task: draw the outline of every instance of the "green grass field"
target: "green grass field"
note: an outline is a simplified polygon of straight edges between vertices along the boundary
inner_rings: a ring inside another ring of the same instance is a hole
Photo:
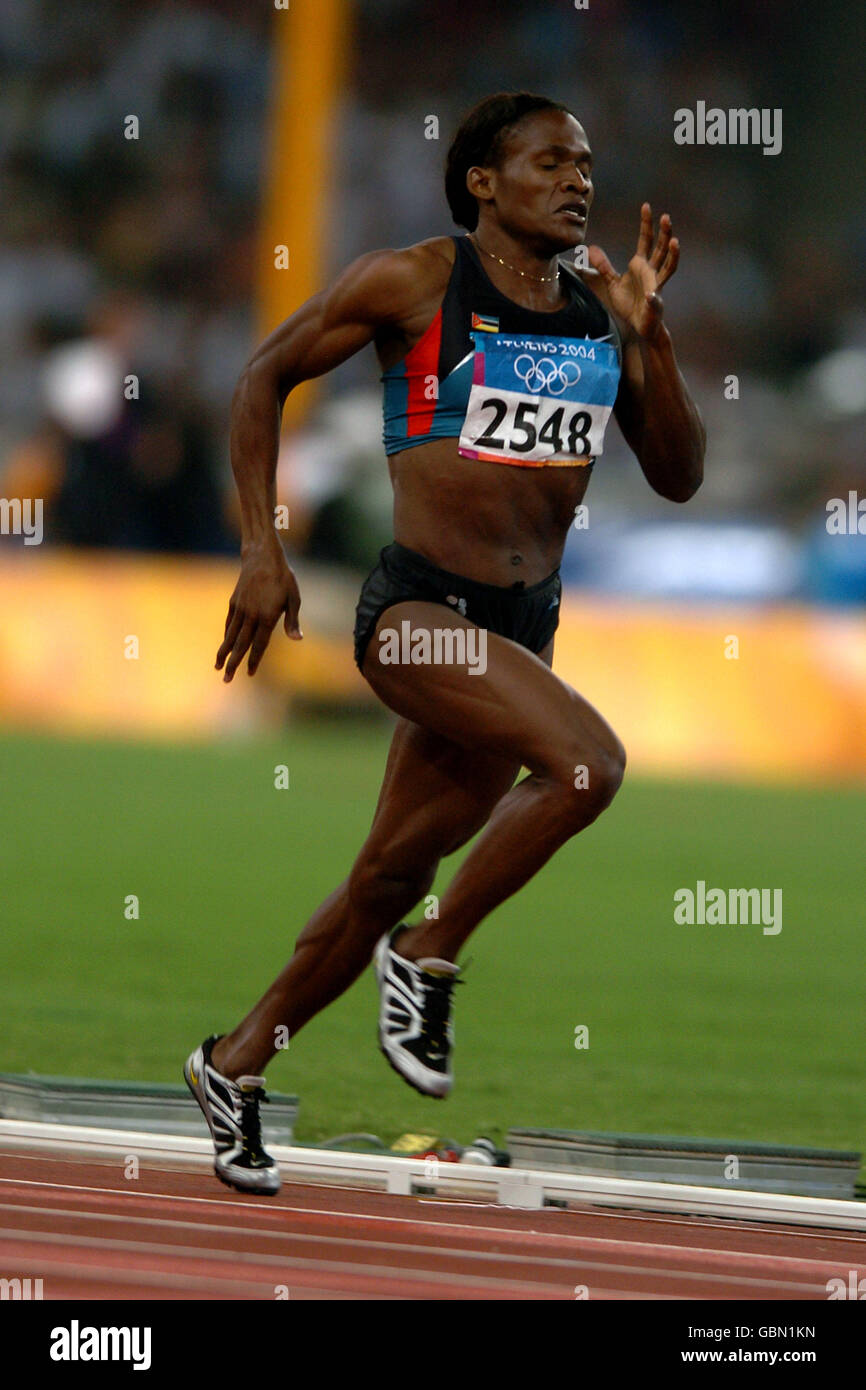
[[[537,1125],[859,1148],[866,1142],[863,1035],[863,791],[763,789],[641,781],[631,774],[611,809],[481,927],[467,949],[472,962],[457,1001],[456,1089],[446,1103],[421,1099],[392,1073],[376,1049],[376,995],[370,972],[300,1035],[269,1069],[269,1086],[301,1096],[299,1139],[310,1143],[343,1131],[372,1130],[389,1142],[408,1129],[446,1134],[464,1142],[483,1132],[498,1137],[511,1125]],[[232,1027],[282,965],[308,915],[346,873],[369,827],[389,736],[384,725],[304,725],[275,740],[178,748],[4,736],[0,738],[3,802],[0,824],[0,1071],[177,1082],[185,1054],[208,1032]],[[673,921],[673,893],[700,880],[719,886],[783,888],[783,931],[765,936],[759,926],[680,926]],[[131,893],[140,899],[140,920],[125,920],[124,899]],[[290,767],[290,790],[274,789],[275,764]],[[578,1024],[589,1028],[589,1048],[573,1045]]]

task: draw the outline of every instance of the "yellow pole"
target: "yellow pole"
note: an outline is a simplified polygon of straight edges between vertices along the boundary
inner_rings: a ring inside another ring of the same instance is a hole
[[[336,108],[345,72],[350,0],[284,0],[284,6],[275,3],[271,109],[267,157],[265,168],[257,292],[257,322],[259,341],[324,284],[328,215],[332,207],[331,186],[336,138]],[[298,425],[309,408],[317,385],[310,381],[290,393],[283,418],[288,425]]]

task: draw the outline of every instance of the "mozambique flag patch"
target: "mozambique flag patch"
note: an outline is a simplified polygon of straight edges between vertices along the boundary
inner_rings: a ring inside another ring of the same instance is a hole
[[[473,330],[489,332],[499,332],[499,317],[481,315],[473,311],[471,315],[471,326]]]

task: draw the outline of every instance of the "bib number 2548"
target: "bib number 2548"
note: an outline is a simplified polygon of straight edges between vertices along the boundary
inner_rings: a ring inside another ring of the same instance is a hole
[[[490,421],[473,442],[484,449],[496,449],[508,454],[535,453],[540,445],[547,447],[553,455],[569,454],[574,457],[588,456],[590,452],[589,432],[593,423],[591,414],[586,409],[571,409],[542,401],[521,401],[510,409],[508,400],[492,395],[480,401],[478,410],[492,412]]]

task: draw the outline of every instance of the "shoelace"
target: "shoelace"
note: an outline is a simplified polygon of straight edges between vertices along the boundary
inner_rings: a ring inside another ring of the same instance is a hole
[[[269,1103],[269,1098],[262,1087],[241,1091],[242,1112],[241,1120],[242,1146],[252,1159],[260,1158],[263,1153],[259,1107],[260,1102]]]
[[[432,1048],[445,1052],[449,1045],[447,1027],[450,1015],[451,991],[454,986],[464,982],[458,978],[433,977],[422,982],[425,992],[423,1012],[422,1033],[427,1039]]]

